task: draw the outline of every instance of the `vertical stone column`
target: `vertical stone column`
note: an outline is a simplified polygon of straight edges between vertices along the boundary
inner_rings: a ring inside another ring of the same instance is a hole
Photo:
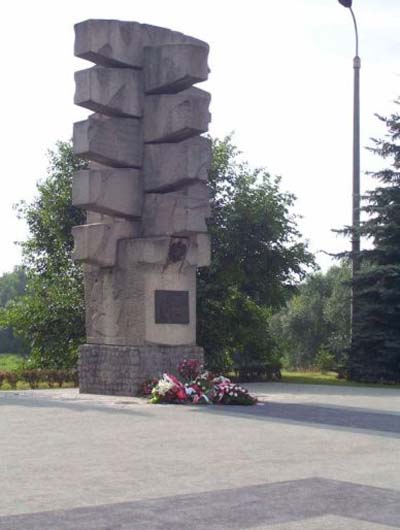
[[[93,111],[88,119],[74,124],[74,154],[89,160],[89,168],[75,174],[73,184],[73,204],[87,210],[87,224],[73,228],[75,242],[74,259],[84,263],[87,342],[80,350],[80,392],[134,395],[145,379],[157,376],[165,370],[174,370],[178,362],[186,357],[203,359],[203,350],[196,345],[196,268],[209,265],[210,243],[206,225],[209,208],[207,176],[211,161],[211,141],[200,135],[208,131],[210,94],[192,86],[208,78],[208,44],[183,34],[149,25],[111,20],[89,20],[76,25],[75,55],[95,63],[93,67],[76,72],[75,103]]]

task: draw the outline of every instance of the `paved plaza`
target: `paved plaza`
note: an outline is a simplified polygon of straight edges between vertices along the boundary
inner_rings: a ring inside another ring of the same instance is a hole
[[[327,530],[400,528],[400,390],[392,389],[283,384],[248,384],[261,401],[255,407],[153,406],[141,399],[82,395],[75,390],[55,390],[0,392],[0,530],[47,530],[210,529]]]

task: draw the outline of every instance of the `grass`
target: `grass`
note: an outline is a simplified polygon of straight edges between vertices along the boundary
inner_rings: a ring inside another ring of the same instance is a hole
[[[22,368],[23,362],[23,357],[19,355],[15,354],[6,354],[0,353],[0,371],[15,371],[21,368]]]
[[[353,382],[342,379],[338,379],[336,373],[330,372],[325,373],[312,371],[306,372],[297,372],[282,370],[282,378],[281,382],[287,383],[308,384],[326,385],[358,387],[385,388],[400,388],[400,385],[369,384]]]
[[[18,381],[15,389],[12,388],[8,383],[9,382],[4,382],[0,387],[1,392],[2,391],[17,390],[29,390],[31,389],[28,383],[27,383],[23,381]],[[59,389],[59,385],[53,385],[55,386],[51,387],[46,383],[42,382],[40,382],[38,386],[38,389],[48,389],[52,388],[55,389]],[[61,388],[73,388],[76,386],[71,382],[64,382]]]
[[[24,359],[21,355],[15,354],[6,354],[0,353],[0,371],[4,371],[11,372],[17,371],[23,368]],[[18,381],[16,385],[16,390],[26,390],[31,389],[28,383],[24,381]],[[6,380],[2,385],[0,383],[0,390],[14,390]],[[44,382],[40,382],[38,386],[39,389],[47,389],[51,388],[48,384]],[[62,388],[71,388],[75,385],[71,382],[66,382],[62,384]],[[58,385],[54,385],[53,388],[58,388]]]

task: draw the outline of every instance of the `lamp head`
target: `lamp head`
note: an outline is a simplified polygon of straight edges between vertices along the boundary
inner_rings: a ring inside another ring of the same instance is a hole
[[[347,8],[351,8],[352,6],[352,0],[338,0],[340,4]]]

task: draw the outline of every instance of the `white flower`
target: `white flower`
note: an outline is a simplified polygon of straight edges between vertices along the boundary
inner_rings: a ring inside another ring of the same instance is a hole
[[[156,389],[157,393],[162,396],[166,395],[168,391],[172,389],[175,385],[175,383],[169,378],[167,374],[163,374],[163,378],[159,380],[158,385],[157,383]]]

